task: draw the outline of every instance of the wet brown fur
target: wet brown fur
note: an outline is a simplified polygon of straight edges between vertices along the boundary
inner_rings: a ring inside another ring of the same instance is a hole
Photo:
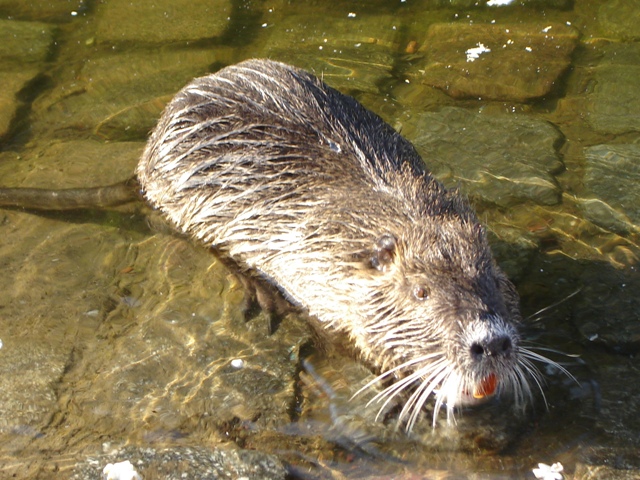
[[[379,118],[350,97],[341,94],[312,75],[289,66],[266,60],[250,60],[191,82],[169,103],[149,141],[137,171],[146,198],[183,232],[255,272],[280,289],[289,300],[314,315],[325,328],[348,336],[362,356],[385,376],[397,379],[397,391],[415,389],[404,414],[412,425],[427,397],[439,390],[436,410],[446,403],[448,412],[489,375],[497,375],[502,390],[511,390],[520,404],[530,393],[525,376],[538,374],[524,357],[516,327],[520,320],[516,290],[495,264],[483,230],[468,203],[455,192],[448,191],[432,177],[412,145]],[[380,400],[394,397],[398,392],[388,389]]]

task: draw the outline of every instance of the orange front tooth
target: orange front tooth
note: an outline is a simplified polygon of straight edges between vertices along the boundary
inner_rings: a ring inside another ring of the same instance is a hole
[[[489,396],[493,395],[497,387],[497,379],[495,374],[491,373],[481,381],[479,387],[474,389],[473,396],[474,398],[479,399]]]

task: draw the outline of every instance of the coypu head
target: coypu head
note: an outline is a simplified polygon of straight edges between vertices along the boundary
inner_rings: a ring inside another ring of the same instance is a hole
[[[370,402],[382,402],[381,411],[397,395],[405,391],[409,393],[400,413],[399,422],[406,422],[407,431],[413,427],[425,402],[433,395],[435,399],[433,422],[434,427],[440,408],[446,407],[448,420],[453,421],[454,407],[480,403],[496,395],[507,393],[513,395],[516,406],[523,407],[532,395],[528,377],[532,377],[538,386],[541,382],[540,374],[530,359],[552,362],[522,347],[517,327],[521,320],[515,288],[494,262],[482,227],[471,218],[465,219],[458,214],[443,214],[437,221],[417,222],[403,232],[381,234],[371,250],[370,267],[377,272],[380,287],[370,302],[368,331],[372,344],[378,344],[385,353],[383,358],[373,359],[383,373],[360,391],[382,379],[393,379],[392,383],[374,397]]]

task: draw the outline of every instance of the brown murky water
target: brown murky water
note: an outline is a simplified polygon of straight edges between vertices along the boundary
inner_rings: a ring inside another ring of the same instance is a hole
[[[638,234],[640,230],[640,28],[640,0],[525,0],[513,2],[446,0],[328,2],[211,0],[136,2],[124,1],[2,1],[0,8],[0,186],[61,188],[110,184],[131,176],[147,135],[169,97],[192,78],[246,58],[266,56],[315,71],[331,85],[356,97],[412,140],[439,179],[469,194],[490,231],[496,255],[521,292],[524,314],[532,316],[526,335],[532,344],[569,354],[543,352],[567,366],[578,382],[547,370],[546,401],[537,399],[534,415],[515,421],[506,401],[460,414],[458,426],[431,428],[429,412],[411,435],[396,429],[391,419],[375,421],[376,405],[366,407],[366,397],[349,398],[372,377],[364,367],[337,352],[318,351],[304,319],[291,314],[274,330],[262,311],[243,317],[243,287],[205,250],[175,235],[141,204],[108,211],[40,215],[18,209],[0,211],[0,478],[100,478],[104,465],[129,459],[144,478],[221,478],[221,474],[250,478],[486,478],[532,478],[537,463],[563,462],[566,478],[633,478],[640,475],[640,406]]]

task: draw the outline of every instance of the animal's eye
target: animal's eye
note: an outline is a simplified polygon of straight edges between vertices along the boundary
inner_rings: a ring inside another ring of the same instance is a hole
[[[426,286],[418,285],[413,288],[413,293],[414,297],[418,300],[425,300],[429,295],[429,290]]]

